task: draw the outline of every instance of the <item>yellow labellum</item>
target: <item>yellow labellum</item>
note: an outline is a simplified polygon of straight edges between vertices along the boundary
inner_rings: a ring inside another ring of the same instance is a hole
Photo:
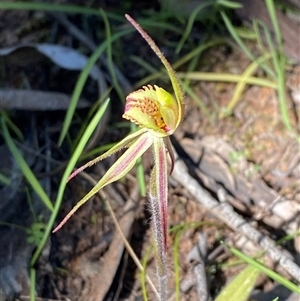
[[[125,111],[123,115],[123,118],[127,119],[143,127],[153,131],[156,136],[161,137],[169,136],[175,131],[178,124],[179,113],[178,110],[178,103],[171,94],[167,92],[163,89],[155,85],[154,86],[148,85],[140,89],[129,94],[126,99]]]

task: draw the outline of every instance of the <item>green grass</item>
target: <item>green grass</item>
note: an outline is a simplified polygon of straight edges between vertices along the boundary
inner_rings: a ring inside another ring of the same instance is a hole
[[[268,268],[258,261],[248,256],[236,249],[232,247],[228,247],[231,252],[239,258],[241,259],[250,265],[254,267],[262,273],[263,273],[278,283],[281,284],[290,290],[291,291],[300,294],[300,287],[296,285],[287,279],[276,272]]]
[[[31,291],[30,290],[31,301],[35,300],[35,277],[36,273],[34,267],[49,237],[61,206],[68,177],[74,168],[86,144],[103,115],[109,103],[109,98],[101,105],[96,113],[91,120],[83,134],[79,143],[72,154],[61,179],[56,199],[53,206],[51,201],[42,187],[39,183],[33,172],[28,165],[16,146],[8,130],[5,120],[7,117],[4,118],[2,112],[1,119],[1,124],[4,138],[12,154],[19,166],[24,176],[32,188],[37,194],[45,205],[51,212],[51,215],[45,228],[42,236],[39,236],[39,243],[30,261]]]
[[[292,125],[288,108],[289,104],[285,93],[286,89],[285,80],[285,73],[287,60],[284,54],[282,38],[276,14],[275,6],[273,0],[265,0],[266,4],[275,34],[276,40],[274,43],[269,30],[261,21],[259,23],[263,28],[264,36],[267,42],[268,48],[263,47],[262,38],[258,29],[258,24],[257,20],[253,22],[253,32],[256,37],[256,42],[260,49],[264,52],[262,57],[264,56],[268,57],[269,56],[273,63],[272,64],[266,63],[266,59],[261,61],[258,57],[255,57],[240,37],[237,30],[232,24],[225,12],[221,12],[222,17],[229,32],[234,40],[253,63],[256,62],[258,66],[262,68],[266,73],[270,77],[276,82],[276,88],[283,124],[284,122],[285,127],[299,139],[299,137]],[[237,93],[231,101],[228,112],[231,112],[233,107],[235,106],[241,93]]]
[[[53,212],[54,208],[51,201],[45,192],[35,175],[26,162],[23,156],[16,145],[15,144],[11,136],[6,123],[5,120],[9,119],[8,118],[6,114],[7,113],[1,112],[1,124],[2,130],[6,145],[7,145],[13,157],[17,163],[27,181],[35,192],[40,198],[44,205],[52,212]]]

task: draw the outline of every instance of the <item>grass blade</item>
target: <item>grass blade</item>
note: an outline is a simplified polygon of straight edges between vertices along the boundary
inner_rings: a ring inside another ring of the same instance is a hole
[[[45,232],[40,244],[35,251],[32,257],[30,265],[34,266],[40,254],[43,249],[52,229],[60,207],[62,202],[63,196],[67,181],[68,176],[70,175],[84,148],[91,135],[102,117],[109,103],[109,99],[107,99],[102,105],[97,112],[94,117],[91,121],[86,130],[76,149],[72,155],[68,164],[61,179],[53,211],[48,222]]]
[[[207,81],[228,82],[234,82],[238,83],[240,80],[241,75],[238,75],[226,73],[217,73],[219,74],[208,72],[194,72],[184,73],[178,72],[177,75],[178,77],[183,79],[187,78],[192,80],[201,81]],[[262,78],[254,77],[247,77],[246,79],[245,77],[245,82],[250,85],[254,85],[272,88],[277,90],[277,83]]]
[[[116,90],[121,101],[124,102],[125,100],[125,96],[121,88],[116,75],[113,62],[112,49],[112,42],[111,31],[109,21],[106,14],[102,8],[100,11],[105,27],[106,36],[107,48],[107,56],[108,68],[112,81],[113,86]]]
[[[225,110],[225,111],[221,112],[220,117],[221,119],[228,115],[229,113],[230,115],[238,102],[241,98],[241,95],[244,90],[246,85],[247,85],[247,80],[256,70],[259,66],[259,64],[264,62],[272,57],[272,55],[267,53],[261,57],[251,63],[245,70],[241,76],[240,74],[240,79],[234,90],[233,95],[230,101]]]
[[[290,290],[299,294],[300,294],[300,287],[296,285],[287,279],[283,277],[277,273],[275,271],[271,270],[262,264],[255,260],[247,256],[238,250],[232,247],[228,247],[231,252],[239,258],[257,268],[262,272],[264,273],[272,279],[276,281],[284,286]]]
[[[259,275],[260,271],[259,269],[253,266],[249,265],[236,276],[221,292],[215,300],[216,301],[244,301],[248,300],[249,297],[253,289]]]
[[[205,7],[210,6],[213,4],[212,1],[205,1],[207,2],[203,2],[196,7],[191,14],[188,19],[188,22],[185,30],[176,48],[175,53],[178,54],[179,54],[185,42],[189,36],[198,13],[205,8]]]
[[[49,210],[53,212],[54,208],[51,202],[51,201],[45,192],[41,185],[28,165],[15,144],[8,130],[6,123],[2,114],[1,123],[1,124],[5,141],[12,155],[18,164],[24,176],[33,189],[40,198],[44,204]]]
[[[84,85],[93,66],[96,62],[100,56],[105,50],[109,42],[107,41],[106,41],[100,45],[95,51],[89,59],[87,64],[80,74],[75,86],[71,99],[69,107],[66,114],[61,133],[59,139],[58,144],[61,145],[67,133],[71,123],[80,95],[83,89]],[[124,30],[112,36],[110,42],[111,42],[117,39],[133,30]]]
[[[256,59],[255,57],[246,45],[238,35],[230,20],[225,13],[222,10],[221,15],[228,30],[231,35],[236,42],[244,52],[252,61],[256,61]],[[268,67],[268,66],[260,64],[260,66],[268,75],[276,78],[276,76],[273,70]]]

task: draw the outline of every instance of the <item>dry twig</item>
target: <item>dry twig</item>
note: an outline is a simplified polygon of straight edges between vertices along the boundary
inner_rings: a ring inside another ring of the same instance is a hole
[[[260,246],[268,255],[271,259],[289,273],[295,280],[299,281],[300,269],[298,265],[293,260],[289,258],[276,246],[274,241],[270,238],[261,233],[256,229],[252,227],[249,223],[233,210],[232,206],[227,203],[220,203],[207,192],[200,185],[189,173],[188,168],[184,162],[179,158],[176,152],[176,162],[172,176],[173,176],[176,181],[186,188],[195,199],[196,201],[200,203],[213,214],[226,224],[230,228],[244,235],[250,240]]]

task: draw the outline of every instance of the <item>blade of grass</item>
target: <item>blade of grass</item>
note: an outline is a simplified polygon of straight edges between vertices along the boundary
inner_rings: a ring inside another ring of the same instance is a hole
[[[187,78],[192,80],[203,81],[207,81],[228,82],[234,82],[238,83],[240,80],[240,75],[231,74],[227,73],[221,73],[215,74],[217,73],[203,72],[194,72],[184,73],[178,72],[177,75],[178,77],[183,79]],[[254,85],[272,88],[277,90],[277,83],[264,79],[256,77],[249,77],[245,79],[246,83],[250,85]]]
[[[279,49],[280,53],[283,53],[283,43],[281,34],[281,30],[280,30],[277,16],[275,7],[274,2],[273,0],[265,0],[266,4],[271,21],[274,29],[277,42],[279,46]]]
[[[88,160],[86,159],[91,159],[92,157],[96,157],[103,153],[111,148],[116,145],[116,142],[112,143],[110,143],[108,144],[102,145],[89,151],[85,153],[82,153],[79,159],[79,161]]]
[[[0,183],[4,185],[10,185],[11,181],[11,179],[3,174],[4,173],[0,173]]]
[[[300,294],[300,287],[299,287],[287,279],[283,277],[277,273],[275,271],[271,270],[262,264],[255,260],[247,256],[238,250],[232,247],[227,246],[230,251],[239,258],[243,260],[249,264],[259,269],[260,271],[264,273],[272,279],[276,281],[292,291],[297,293]]]
[[[188,19],[187,25],[183,34],[175,50],[175,54],[179,54],[185,42],[189,36],[194,24],[196,18],[198,13],[206,7],[209,6],[210,6],[214,3],[211,1],[204,1],[197,6],[190,15]]]
[[[182,86],[184,90],[197,104],[201,110],[205,115],[208,119],[211,124],[213,124],[213,118],[208,109],[204,103],[196,94],[189,86],[184,83],[186,82],[182,82]]]
[[[36,216],[35,211],[32,204],[32,199],[29,191],[27,187],[25,187],[25,192],[28,205],[31,213],[33,217],[34,222],[37,222],[38,221],[38,217]]]
[[[151,27],[155,28],[159,28],[160,30],[164,29],[169,30],[173,32],[181,35],[182,34],[182,30],[179,28],[173,25],[168,22],[158,22],[160,21],[150,19],[146,20],[139,20],[138,18],[137,22],[144,28],[147,29]]]
[[[257,60],[256,59],[254,55],[252,53],[239,36],[233,26],[230,20],[223,10],[222,12],[221,10],[221,15],[228,30],[231,35],[236,42],[248,57],[253,61]],[[262,64],[260,64],[260,67],[270,76],[274,78],[276,78],[276,76],[273,70],[267,66]]]
[[[186,69],[186,73],[191,72],[195,70],[197,65],[198,65],[200,59],[200,55],[202,54],[199,53],[197,54],[190,60]],[[190,79],[186,78],[184,81],[184,82],[186,86],[190,86]]]
[[[159,71],[155,72],[157,73],[151,74],[145,77],[139,81],[134,84],[135,89],[136,88],[140,88],[140,87],[145,85],[149,83],[149,82],[153,82],[158,79],[160,78],[169,79],[169,78],[166,72],[162,69]]]
[[[138,184],[139,185],[140,193],[141,196],[144,197],[146,196],[146,188],[145,173],[144,166],[143,166],[141,158],[140,157],[137,161],[136,168]]]
[[[1,1],[1,7],[0,5],[1,10],[23,10],[36,11],[59,12],[73,14],[90,15],[94,15],[101,16],[99,9],[86,7],[86,6],[75,5],[63,4],[48,3],[38,2],[39,3],[31,2],[9,2]],[[107,15],[110,18],[117,21],[123,22],[124,18],[114,13],[109,13],[108,11]]]
[[[265,53],[270,51],[266,49],[264,45],[260,31],[260,27],[263,27],[263,23],[259,20],[254,20],[253,23],[253,27],[255,34],[256,38],[256,42],[260,51],[260,53]]]
[[[101,105],[102,102],[109,97],[109,94],[111,90],[111,88],[109,88],[103,93],[102,93],[101,97],[93,104],[88,113],[86,117],[85,115],[84,118],[81,123],[81,126],[75,139],[70,140],[71,149],[71,153],[72,153],[80,140],[90,121],[93,117]],[[66,137],[69,138],[69,136]],[[84,154],[84,151],[83,154],[81,156]]]
[[[300,230],[299,230],[294,233],[286,235],[277,241],[276,240],[276,245],[279,245],[284,243],[290,240],[293,240],[295,237],[300,236]]]
[[[184,18],[181,18],[181,16],[175,15],[174,12],[164,9],[164,3],[162,3],[161,9],[157,11],[156,10],[154,15],[151,10],[146,10],[144,11],[145,15],[149,18],[147,20],[154,22],[157,22],[158,20],[163,22],[167,22],[165,21],[170,18],[174,18],[183,24],[184,22]]]
[[[146,251],[144,257],[143,255],[142,263],[143,271],[142,269],[140,276],[141,274],[141,286],[143,298],[144,301],[148,301],[148,299],[146,287],[146,271],[148,260],[150,253],[151,249],[149,246],[148,249]]]
[[[241,271],[230,283],[223,288],[221,292],[215,300],[216,301],[228,301],[226,300],[235,301],[247,301],[253,289],[259,275],[260,270],[253,266],[249,265]]]
[[[125,100],[125,96],[121,88],[116,75],[113,61],[112,50],[112,39],[110,26],[109,21],[105,12],[102,8],[100,11],[105,27],[106,38],[107,46],[106,50],[107,54],[108,69],[110,74],[113,86],[116,90],[119,97],[123,104]]]
[[[66,186],[67,180],[79,158],[86,144],[93,132],[97,125],[100,121],[109,103],[109,99],[107,99],[102,105],[97,112],[94,117],[89,124],[87,128],[70,159],[61,179],[56,199],[54,205],[54,210],[53,210],[49,220],[43,237],[41,243],[37,248],[34,253],[31,260],[30,265],[34,266],[40,254],[43,249],[48,238],[51,232],[61,204],[63,197],[64,191]]]
[[[190,52],[175,62],[172,66],[174,70],[178,69],[179,67],[188,62],[205,50],[209,48],[217,45],[223,43],[227,42],[226,41],[225,39],[217,39],[217,38],[212,41],[202,44],[199,46],[195,48]],[[169,78],[167,74],[164,69],[161,69],[161,71],[157,71],[156,73],[152,73],[139,81],[133,86],[137,87],[140,87],[148,83],[161,78],[164,79]],[[175,73],[178,74],[180,73]]]
[[[188,53],[178,60],[172,65],[175,70],[179,68],[181,66],[189,61],[195,56],[201,53],[209,48],[213,47],[220,44],[226,43],[226,39],[222,38],[215,37],[215,38],[207,42],[203,43],[197,47],[194,48]]]
[[[14,228],[18,229],[24,232],[26,232],[27,228],[11,223],[2,221],[0,219],[0,225],[1,225]]]
[[[196,7],[191,14],[188,19],[187,25],[183,34],[175,50],[175,54],[179,54],[185,42],[189,36],[193,27],[194,23],[199,12],[205,8],[205,7],[214,5],[215,6],[221,6],[233,9],[237,9],[243,6],[239,3],[230,1],[218,0],[214,2],[210,1],[203,2]]]
[[[233,38],[240,47],[249,58],[253,61],[255,60],[255,58],[254,56],[248,48],[240,38],[236,31],[235,30],[230,20],[227,15],[224,11],[221,11],[221,15],[226,26],[229,32]]]
[[[105,50],[108,44],[108,41],[103,42],[95,51],[89,59],[87,64],[82,71],[79,76],[74,89],[72,95],[69,107],[66,113],[61,133],[59,139],[58,144],[61,145],[67,133],[71,123],[77,104],[85,83],[92,68],[100,56]],[[132,31],[131,29],[129,30],[125,30],[120,32],[116,34],[111,37],[111,42]]]
[[[130,60],[135,63],[137,64],[149,72],[149,74],[154,74],[160,72],[158,71],[149,63],[145,61],[145,60],[138,56],[130,56]]]
[[[1,10],[9,10],[7,9],[14,10],[33,10],[46,11],[55,12],[53,11],[68,13],[84,14],[95,15],[99,15],[99,10],[91,8],[87,8],[86,6],[72,5],[65,4],[45,3],[41,2],[37,3],[33,2],[8,2],[2,1],[1,4]]]
[[[289,114],[287,101],[286,96],[285,71],[285,59],[284,55],[282,51],[282,45],[278,47],[278,49],[277,50],[273,42],[270,32],[266,26],[263,27],[264,31],[264,35],[265,34],[268,45],[272,53],[273,63],[274,66],[277,74],[278,81],[278,85],[277,90],[280,109],[283,122],[286,128],[290,131],[297,135],[293,129],[290,119]]]
[[[11,129],[20,141],[24,142],[24,138],[23,134],[19,128],[15,125],[5,112],[6,111],[1,111],[3,112],[2,116],[5,120],[6,123],[8,127],[9,128]]]
[[[179,301],[180,299],[180,275],[179,256],[179,244],[180,238],[184,230],[181,230],[177,232],[175,236],[173,248],[174,265],[175,279],[175,295],[176,301]]]
[[[42,187],[32,171],[21,154],[14,142],[8,130],[3,113],[1,113],[1,124],[4,138],[7,145],[12,155],[16,161],[22,172],[24,176],[32,188],[35,192],[40,198],[46,207],[52,212],[53,212],[54,208],[49,198]]]
[[[36,285],[36,270],[34,268],[30,268],[30,282],[31,280],[30,287],[30,301],[35,301],[36,288],[35,283]]]
[[[253,30],[247,28],[243,28],[241,27],[239,28],[235,28],[236,32],[240,38],[247,40],[254,41],[257,39],[257,35],[256,34]],[[253,23],[257,22],[256,21],[255,19]]]
[[[247,84],[247,79],[254,73],[261,63],[273,57],[270,53],[267,53],[254,61],[246,68],[242,75],[240,75],[240,79],[236,86],[234,90],[233,95],[229,103],[226,107],[225,111],[222,111],[219,116],[220,120],[221,119],[228,115],[229,113],[230,115],[238,102],[241,98],[242,92],[244,91],[245,87]]]
[[[241,3],[232,1],[222,0],[217,0],[216,3],[217,5],[225,7],[232,9],[237,9],[243,7],[243,5]]]

